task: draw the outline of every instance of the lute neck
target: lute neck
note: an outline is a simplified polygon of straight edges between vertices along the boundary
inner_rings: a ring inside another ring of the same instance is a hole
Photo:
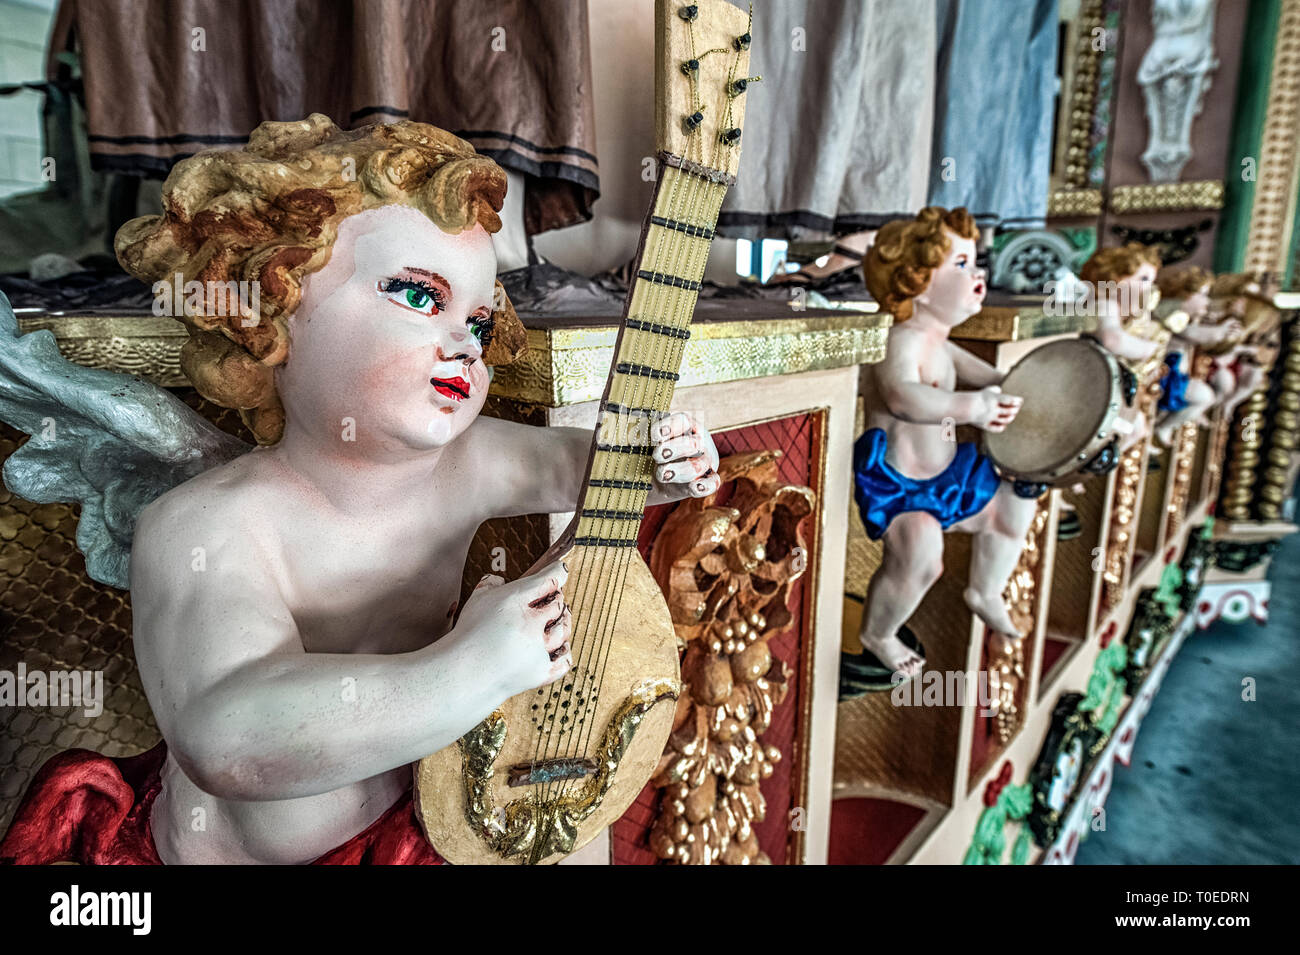
[[[660,156],[654,202],[644,224],[634,277],[624,308],[624,315],[604,396],[578,515],[577,542],[589,546],[634,547],[653,475],[652,430],[671,405],[684,350],[720,208],[731,179],[723,174],[670,156]]]

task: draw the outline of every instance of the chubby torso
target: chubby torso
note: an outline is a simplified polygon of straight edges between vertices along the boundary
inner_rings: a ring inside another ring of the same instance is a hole
[[[867,427],[884,430],[887,440],[886,462],[905,476],[921,479],[932,477],[946,469],[955,456],[955,421],[930,424],[910,422],[891,414],[882,395],[878,393],[868,415]],[[896,347],[895,343],[904,344],[906,339],[917,334],[905,325],[891,330],[890,352],[876,370],[876,383],[879,391],[881,365],[891,361],[914,361],[922,384],[944,391],[953,391],[957,384],[957,373],[950,349],[957,347],[945,341],[942,346],[909,350],[918,357],[910,359],[908,350]]]
[[[146,689],[166,739],[169,715],[204,676],[205,660],[187,643],[172,638],[188,617],[208,618],[224,602],[246,599],[265,602],[307,653],[397,654],[427,646],[452,628],[468,544],[486,514],[452,462],[421,492],[395,496],[375,509],[341,506],[296,478],[268,451],[256,451],[171,491],[162,501],[168,518],[157,523],[161,534],[184,538],[164,546],[190,561],[189,573],[150,590],[180,602],[170,608],[136,604],[136,645]],[[189,779],[170,748],[151,819],[154,839],[164,863],[307,863],[365,829],[388,809],[411,783],[407,764],[317,795],[267,801],[223,799],[206,792]],[[218,629],[221,639],[237,654],[241,633]],[[240,594],[240,575],[249,583],[257,586]]]

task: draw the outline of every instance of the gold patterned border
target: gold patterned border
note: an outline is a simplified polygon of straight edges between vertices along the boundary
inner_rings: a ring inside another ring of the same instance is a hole
[[[722,322],[695,325],[685,347],[678,388],[872,363],[882,360],[892,318],[886,314],[858,314],[812,318]],[[520,361],[498,369],[491,392],[501,397],[555,407],[597,399],[603,393],[617,337],[617,327],[611,326],[583,329],[528,330],[528,350]]]
[[[1070,92],[1068,119],[1068,138],[1065,144],[1063,161],[1057,165],[1065,169],[1064,182],[1069,189],[1096,192],[1088,189],[1089,154],[1092,141],[1092,129],[1099,83],[1102,53],[1093,42],[1094,30],[1104,27],[1104,0],[1082,0],[1074,29],[1074,54],[1069,82]],[[1097,193],[1098,206],[1095,213],[1079,212],[1075,215],[1100,214],[1100,194]]]
[[[1070,189],[1056,189],[1049,194],[1047,214],[1049,218],[1092,217],[1100,215],[1103,209],[1103,199],[1101,191],[1096,189]]]
[[[1065,334],[1080,333],[1093,330],[1096,325],[1095,315],[1049,315],[1040,307],[1024,308],[991,305],[952,329],[951,338],[1004,343]]]
[[[1180,427],[1169,456],[1171,488],[1166,506],[1164,540],[1172,540],[1181,528],[1186,512],[1192,481],[1198,441],[1198,427],[1193,421]],[[1193,376],[1198,380],[1204,380],[1203,365],[1198,355],[1197,364],[1199,373]]]
[[[846,313],[832,316],[695,324],[685,350],[679,385],[690,386],[872,363],[883,359],[891,315]],[[65,358],[83,366],[137,375],[167,388],[189,385],[179,366],[180,350],[188,338],[184,325],[167,316],[44,315],[18,317],[21,332],[51,329]],[[528,352],[514,364],[497,368],[492,395],[555,407],[598,398],[604,391],[618,328],[613,324],[596,328],[528,329]]]
[[[42,328],[54,332],[61,355],[68,360],[87,367],[126,373],[144,378],[164,387],[182,387],[190,384],[180,369],[180,352],[188,337],[185,327],[173,318],[148,315],[130,316],[72,316],[44,315],[29,317],[18,314],[19,330],[25,334]]]
[[[1118,214],[1130,214],[1156,212],[1173,212],[1199,210],[1216,210],[1222,208],[1224,203],[1224,184],[1220,179],[1183,182],[1117,186],[1112,189],[1110,196],[1110,206],[1112,211]]]

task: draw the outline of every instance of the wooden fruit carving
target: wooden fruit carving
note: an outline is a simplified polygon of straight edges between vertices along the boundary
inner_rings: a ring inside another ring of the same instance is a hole
[[[785,699],[791,674],[784,662],[773,657],[767,641],[795,623],[788,607],[790,585],[806,568],[808,557],[801,522],[812,513],[816,495],[809,488],[785,484],[778,475],[779,450],[730,455],[719,464],[723,485],[714,496],[680,502],[657,535],[649,561],[653,574],[665,591],[677,637],[685,649],[682,664],[684,691],[678,700],[673,732],[652,782],[664,790],[661,812],[650,833],[650,846],[661,859],[680,864],[750,864],[770,861],[759,848],[752,824],[763,819],[766,805],[759,786],[781,756],[775,747],[764,746],[760,736],[769,728],[774,708]]]

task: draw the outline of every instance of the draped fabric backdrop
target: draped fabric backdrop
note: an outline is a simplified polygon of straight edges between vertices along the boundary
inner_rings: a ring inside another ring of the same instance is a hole
[[[873,228],[930,204],[968,207],[981,223],[1016,228],[1042,227],[1046,215],[1055,106],[1058,11],[1054,0],[755,0],[751,67],[764,81],[750,90],[738,181],[725,202],[719,224],[721,234],[736,237],[815,238]]]
[[[747,93],[745,132],[737,183],[727,196],[719,222],[719,233],[730,236],[807,238],[863,230],[915,211],[925,204],[935,88],[935,0],[754,0],[750,71],[764,78]]]
[[[1045,224],[1052,150],[1059,19],[1057,0],[939,0],[939,53],[933,157],[929,167],[931,204],[947,207],[966,206],[981,224],[1019,229],[1042,228]]]
[[[523,220],[529,234],[588,220],[598,191],[586,0],[538,3],[527,0],[175,0],[64,0],[55,23],[50,62],[75,39],[82,57],[90,146],[95,169],[163,177],[175,162],[202,149],[242,143],[262,120],[292,121],[320,111],[344,128],[408,118],[453,131],[506,168],[528,177]]]

